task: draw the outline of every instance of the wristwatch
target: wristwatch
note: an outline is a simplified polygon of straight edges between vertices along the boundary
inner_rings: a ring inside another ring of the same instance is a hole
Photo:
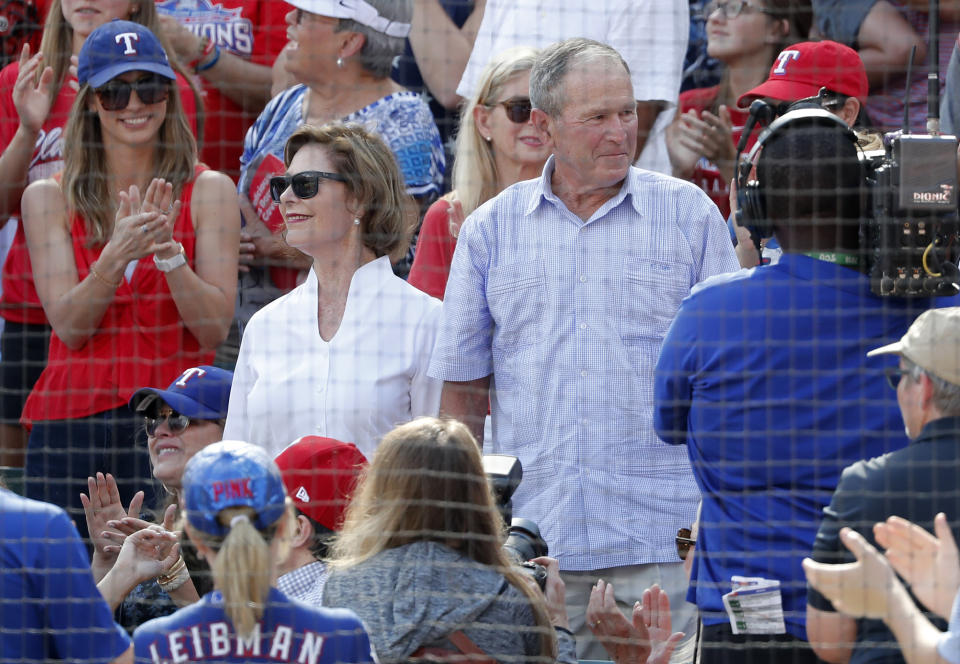
[[[187,263],[184,249],[181,243],[178,243],[179,253],[169,258],[161,259],[154,255],[154,262],[158,270],[165,273],[169,272]]]

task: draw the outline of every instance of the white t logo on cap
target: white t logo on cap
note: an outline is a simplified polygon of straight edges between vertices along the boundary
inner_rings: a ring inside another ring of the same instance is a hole
[[[185,388],[187,384],[192,378],[202,376],[206,374],[206,371],[200,368],[195,367],[187,370],[183,373],[176,383],[177,387]]]
[[[301,486],[297,491],[295,495],[296,498],[305,503],[309,503],[310,499],[309,495],[305,488],[306,487]]]
[[[115,42],[118,44],[123,41],[125,45],[124,55],[133,55],[138,53],[132,42],[139,41],[139,34],[132,32],[119,33],[115,38]]]
[[[786,74],[786,66],[790,61],[799,59],[801,53],[797,50],[789,49],[781,52],[777,57],[777,64],[773,72],[774,74],[781,75]]]

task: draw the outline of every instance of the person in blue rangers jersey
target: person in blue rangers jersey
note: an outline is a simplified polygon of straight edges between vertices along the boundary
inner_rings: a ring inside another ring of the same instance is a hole
[[[20,497],[0,485],[0,627],[0,658],[4,662],[31,664],[56,660],[90,664],[125,664],[131,661],[129,637],[112,620],[110,610],[95,584],[84,545],[65,511],[53,505]]]
[[[276,566],[289,552],[288,534],[295,526],[292,504],[287,497],[279,469],[261,448],[237,441],[220,441],[200,451],[188,462],[183,479],[183,494],[187,533],[213,570],[215,590],[175,614],[146,622],[133,633],[136,662],[158,664],[167,662],[206,661],[230,662],[275,661],[315,664],[376,663],[367,634],[360,620],[352,611],[314,608],[289,599],[272,585],[276,577]]]

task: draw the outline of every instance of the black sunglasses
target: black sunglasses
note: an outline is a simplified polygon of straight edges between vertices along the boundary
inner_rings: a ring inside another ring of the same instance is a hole
[[[125,109],[130,101],[131,91],[135,91],[141,102],[147,105],[157,104],[168,99],[170,88],[170,83],[168,79],[157,74],[148,74],[132,82],[127,81],[117,78],[96,89],[95,92],[103,108],[108,111],[117,111]]]
[[[695,547],[696,539],[691,539],[691,530],[688,528],[680,528],[675,539],[678,556],[681,560],[686,560],[690,550]]]
[[[175,411],[171,411],[169,414],[160,416],[156,418],[145,416],[144,419],[147,436],[154,437],[158,426],[165,420],[170,431],[173,435],[180,434],[189,427],[192,419]]]
[[[319,183],[321,179],[332,180],[346,183],[346,178],[340,174],[317,171],[305,171],[294,175],[273,176],[270,180],[270,194],[273,201],[279,203],[282,195],[288,187],[292,188],[294,195],[301,199],[308,199],[316,196],[319,190]]]
[[[897,390],[899,384],[903,376],[909,375],[911,371],[907,369],[903,369],[898,367],[890,367],[885,370],[886,380],[892,389]]]
[[[532,108],[531,102],[529,98],[515,98],[504,101],[486,105],[490,108],[494,108],[497,106],[503,106],[507,116],[510,121],[517,124],[523,124],[529,121]]]

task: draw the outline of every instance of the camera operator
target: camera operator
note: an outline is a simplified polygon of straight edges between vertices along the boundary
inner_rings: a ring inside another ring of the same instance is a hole
[[[444,661],[469,656],[472,662],[491,664],[494,660],[517,662],[576,662],[575,645],[566,616],[564,587],[556,560],[545,558],[534,559],[548,569],[544,592],[509,560],[502,548],[502,522],[484,472],[479,447],[467,427],[458,421],[424,417],[398,427],[384,437],[348,508],[342,530],[332,546],[331,570],[323,594],[323,606],[352,608],[367,625],[381,664],[423,657]]]
[[[871,293],[858,242],[863,178],[853,134],[841,120],[817,109],[785,115],[762,140],[756,167],[757,185],[747,190],[746,223],[777,234],[784,252],[778,263],[711,279],[684,300],[664,342],[656,369],[654,419],[658,435],[669,444],[686,445],[703,499],[701,524],[688,599],[698,605],[703,620],[703,664],[735,662],[817,662],[806,640],[806,588],[800,560],[812,547],[820,515],[845,466],[859,459],[881,454],[906,444],[895,399],[883,388],[880,369],[865,361],[865,351],[898,338],[929,301],[881,298]],[[727,611],[723,600],[734,575],[766,579],[770,604],[760,613]],[[730,622],[740,623],[735,635]]]

